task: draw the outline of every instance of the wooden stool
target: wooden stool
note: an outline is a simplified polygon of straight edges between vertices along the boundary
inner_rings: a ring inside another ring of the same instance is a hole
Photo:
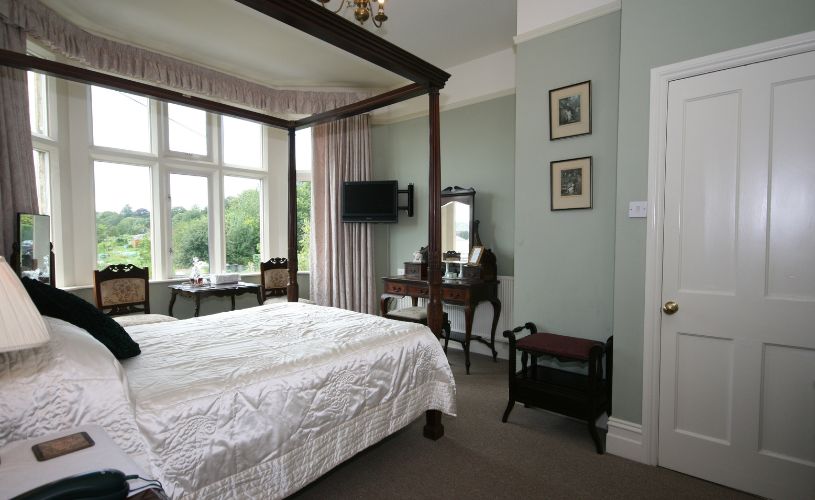
[[[548,333],[539,333],[532,322],[503,333],[509,340],[509,402],[501,421],[505,423],[516,402],[586,420],[590,434],[595,444],[597,453],[602,454],[605,450],[605,443],[600,437],[596,427],[596,419],[605,412],[611,414],[612,351],[613,337],[609,338],[606,343]],[[581,374],[538,365],[537,358],[541,355],[550,356],[563,361],[576,361],[588,363],[588,374]],[[522,353],[522,369],[516,372],[516,349]],[[518,341],[514,335],[525,329],[531,330],[529,335]],[[527,365],[531,356],[531,366]],[[602,362],[605,357],[605,368]]]

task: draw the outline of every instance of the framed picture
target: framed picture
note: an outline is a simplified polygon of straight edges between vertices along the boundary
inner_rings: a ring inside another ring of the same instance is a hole
[[[483,246],[473,246],[471,250],[468,262],[469,265],[479,265],[481,258],[483,254],[484,248]]]
[[[592,207],[592,156],[550,162],[551,182],[551,211],[559,210],[584,209]]]
[[[567,86],[549,91],[550,127],[550,140],[572,137],[591,133],[591,80]]]

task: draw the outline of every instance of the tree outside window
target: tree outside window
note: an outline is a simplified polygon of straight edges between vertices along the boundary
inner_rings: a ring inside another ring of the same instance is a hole
[[[256,179],[224,176],[224,216],[226,243],[226,271],[231,272],[258,272],[260,260],[260,240],[261,232],[260,203],[261,181]]]

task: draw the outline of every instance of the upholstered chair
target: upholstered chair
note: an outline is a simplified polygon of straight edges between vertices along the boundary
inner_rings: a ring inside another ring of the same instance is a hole
[[[108,315],[124,327],[170,321],[176,321],[174,317],[157,314],[150,314],[149,293],[149,269],[137,267],[131,264],[113,264],[100,271],[94,271],[94,289],[97,308]]]
[[[260,264],[261,276],[261,284],[264,301],[264,305],[283,302],[287,302],[287,288],[289,280],[288,273],[288,259],[279,257],[277,258],[272,258]],[[315,303],[307,299],[300,298],[299,302],[312,304]]]

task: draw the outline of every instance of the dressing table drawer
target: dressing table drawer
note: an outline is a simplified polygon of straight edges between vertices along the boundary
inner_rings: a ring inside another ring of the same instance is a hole
[[[442,287],[442,300],[451,301],[464,301],[467,299],[468,295],[467,291],[465,290],[454,288],[450,288]]]
[[[429,288],[420,286],[409,286],[407,295],[413,296],[421,298],[429,298]]]
[[[385,293],[400,295],[406,295],[408,287],[404,284],[386,281],[384,289],[385,289]]]

